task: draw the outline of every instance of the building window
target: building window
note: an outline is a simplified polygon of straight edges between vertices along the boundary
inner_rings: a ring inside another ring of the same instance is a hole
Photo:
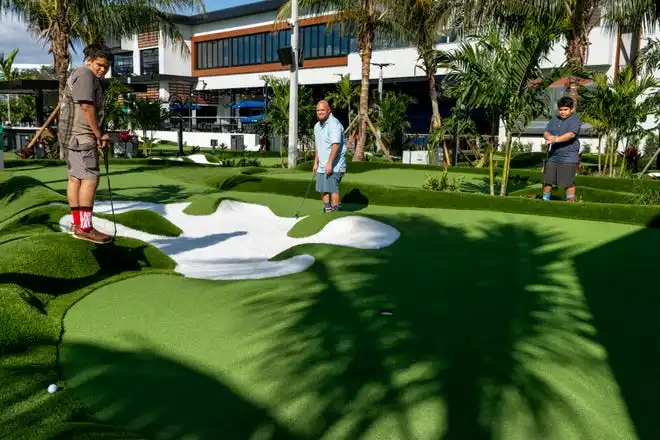
[[[196,57],[196,69],[200,70],[224,67],[230,67],[279,62],[278,49],[290,46],[292,29],[276,31],[195,43]],[[336,24],[328,28],[326,24],[300,27],[299,37],[304,59],[324,58],[348,55],[351,45],[352,36],[341,32],[340,25]]]
[[[133,53],[127,53],[125,54],[115,54],[112,66],[112,77],[124,77],[132,75],[134,73],[133,66]]]
[[[151,49],[145,49],[141,51],[141,75],[155,74],[159,74],[159,59],[158,48],[153,48]]]

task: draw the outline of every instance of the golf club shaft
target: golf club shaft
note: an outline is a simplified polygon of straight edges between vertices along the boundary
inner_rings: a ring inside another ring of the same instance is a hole
[[[106,172],[107,184],[110,197],[111,210],[113,219],[114,237],[115,239],[117,234],[117,230],[115,216],[113,201],[112,193],[109,175],[109,161],[108,156],[109,152],[107,150],[104,155],[105,168]]]
[[[307,198],[308,194],[313,182],[314,182],[316,176],[313,173],[311,181],[309,183],[305,194],[297,211],[295,216],[298,217],[298,215],[299,215],[306,198]]]

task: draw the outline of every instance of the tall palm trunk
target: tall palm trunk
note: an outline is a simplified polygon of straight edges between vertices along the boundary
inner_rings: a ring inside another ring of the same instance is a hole
[[[494,151],[494,147],[491,140],[487,145],[488,150],[489,170],[489,183],[490,195],[493,196],[495,195],[494,182],[494,165],[493,161]]]
[[[602,139],[602,135],[599,135],[598,140],[598,173],[600,174],[602,170],[601,167],[601,163]]]
[[[354,161],[362,161],[364,157],[364,150],[366,142],[368,124],[367,120],[369,100],[370,72],[370,66],[372,57],[373,43],[375,34],[373,26],[369,24],[363,24],[359,33],[359,50],[361,51],[362,71],[359,112],[359,134],[358,141],[353,158]],[[373,7],[369,0],[363,0],[362,3],[365,8]]]
[[[568,32],[565,35],[567,42],[565,52],[566,58],[568,62],[572,67],[581,69],[585,66],[588,48],[590,44],[589,34],[592,18],[597,6],[598,1],[592,0],[581,0],[574,5],[571,9],[570,21],[571,25]],[[578,79],[574,77],[569,77],[569,85],[570,95],[577,104],[579,97],[579,83]]]
[[[508,179],[509,173],[511,154],[512,138],[511,131],[507,129],[506,132],[505,157],[504,167],[500,192],[500,196],[506,196],[507,192]]]
[[[54,62],[55,72],[58,78],[58,102],[63,95],[68,77],[68,69],[70,62],[70,57],[68,49],[68,44],[70,32],[70,28],[66,18],[66,11],[63,4],[59,0],[58,5],[57,17],[54,24],[53,35],[51,46]],[[64,148],[60,147],[60,159],[64,159]]]
[[[429,95],[431,103],[432,109],[432,113],[431,128],[434,129],[440,128],[442,124],[442,119],[439,110],[438,98],[437,94],[436,75],[436,69],[431,65],[425,62],[426,66],[425,67],[426,74],[429,86]]]

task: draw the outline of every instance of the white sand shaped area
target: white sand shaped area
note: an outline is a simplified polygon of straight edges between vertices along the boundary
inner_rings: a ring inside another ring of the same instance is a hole
[[[177,263],[176,271],[188,277],[217,280],[255,279],[282,276],[304,271],[314,263],[312,255],[298,255],[282,261],[269,260],[284,251],[300,244],[323,244],[345,246],[361,249],[378,249],[389,246],[399,238],[400,234],[398,230],[381,222],[361,216],[347,216],[334,219],[315,235],[303,238],[291,238],[286,234],[301,219],[278,217],[266,206],[229,200],[223,200],[215,213],[205,216],[191,216],[183,212],[189,203],[158,204],[138,202],[114,202],[116,214],[139,209],[146,209],[156,212],[180,228],[184,232],[178,237],[166,237],[153,235],[117,224],[117,235],[139,239],[160,249]],[[94,225],[100,231],[113,234],[113,225],[111,221],[94,217]],[[94,213],[111,214],[110,202],[96,202]],[[66,215],[60,221],[61,231],[68,231],[72,220],[71,215]]]
[[[193,155],[185,156],[194,162],[198,164],[211,165],[220,166],[220,163],[209,162],[204,154],[191,154]],[[185,159],[182,157],[170,157],[166,160],[177,161],[181,162]],[[163,160],[163,158],[159,157],[151,157],[151,160]]]

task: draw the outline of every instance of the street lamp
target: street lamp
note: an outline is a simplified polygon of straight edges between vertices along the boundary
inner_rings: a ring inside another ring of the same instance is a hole
[[[371,64],[380,68],[379,75],[378,89],[379,95],[379,100],[382,100],[383,90],[383,68],[386,67],[395,65],[392,63],[371,63]]]

